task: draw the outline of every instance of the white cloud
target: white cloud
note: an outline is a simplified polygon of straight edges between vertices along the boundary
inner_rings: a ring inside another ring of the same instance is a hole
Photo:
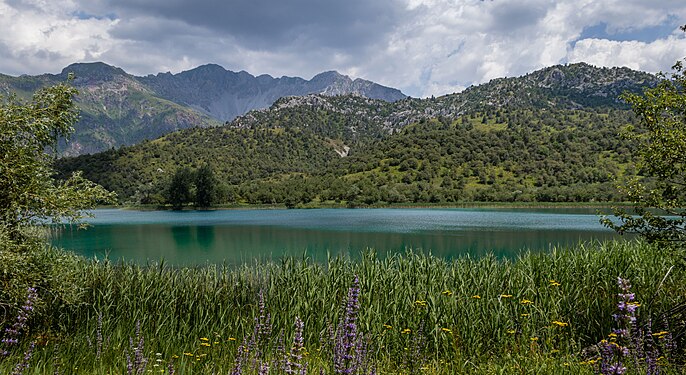
[[[668,71],[672,64],[686,54],[686,40],[680,31],[643,41],[613,40],[613,35],[639,35],[645,30],[658,27],[678,28],[676,22],[686,20],[686,4],[681,0],[650,2],[639,0],[561,0],[557,1],[539,0],[386,0],[382,2],[354,1],[345,7],[309,0],[288,5],[277,0],[238,1],[234,4],[215,0],[198,0],[191,6],[180,0],[139,3],[134,1],[93,0],[0,0],[0,72],[14,75],[56,72],[72,62],[100,60],[139,75],[168,71],[176,72],[207,63],[217,63],[231,70],[245,70],[253,74],[287,75],[308,78],[322,71],[334,69],[401,89],[412,96],[440,95],[462,90],[467,86],[503,76],[517,76],[553,64],[582,61],[601,66],[625,66],[653,72]],[[599,25],[604,28],[606,35],[580,37]],[[261,19],[269,20],[270,25],[255,25]],[[230,25],[224,19],[234,20]]]

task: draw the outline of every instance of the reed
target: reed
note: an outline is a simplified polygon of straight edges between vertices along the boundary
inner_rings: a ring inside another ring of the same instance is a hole
[[[368,249],[358,261],[336,256],[323,263],[292,257],[231,267],[219,265],[180,269],[162,263],[145,266],[56,255],[58,250],[42,250],[31,257],[49,257],[50,261],[39,262],[55,280],[38,284],[28,275],[12,288],[36,287],[39,296],[31,327],[16,350],[0,363],[0,373],[10,373],[32,343],[36,343],[24,373],[126,373],[128,367],[134,374],[145,361],[144,371],[186,373],[236,373],[237,364],[241,365],[240,373],[287,373],[283,361],[294,358],[307,373],[336,373],[336,341],[348,345],[345,360],[349,364],[361,355],[366,362],[353,373],[593,373],[595,368],[587,351],[612,332],[617,301],[617,276],[630,280],[641,304],[639,317],[657,319],[660,314],[686,302],[683,287],[686,277],[679,255],[641,242],[607,242],[552,249],[546,253],[523,252],[515,261],[490,257],[447,260],[421,253],[381,254]],[[350,295],[354,280],[358,280],[357,308],[351,321]],[[353,333],[340,324],[355,324],[355,337],[343,342],[340,335]],[[58,281],[61,267],[69,267],[63,271],[70,282]],[[11,324],[7,313],[0,326]]]

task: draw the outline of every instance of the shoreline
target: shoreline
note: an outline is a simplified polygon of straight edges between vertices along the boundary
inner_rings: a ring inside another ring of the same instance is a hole
[[[345,203],[339,203],[331,202],[299,205],[294,207],[288,207],[282,204],[245,204],[219,205],[207,208],[185,207],[178,211],[206,211],[229,210],[282,210],[293,209],[298,210],[321,209],[435,209],[469,209],[473,208],[494,209],[594,209],[631,208],[633,204],[629,202],[474,202],[448,203],[386,204],[377,204],[353,206],[349,206]],[[99,209],[116,209],[138,211],[174,211],[171,207],[155,205],[125,205],[117,206],[109,205],[95,207]]]

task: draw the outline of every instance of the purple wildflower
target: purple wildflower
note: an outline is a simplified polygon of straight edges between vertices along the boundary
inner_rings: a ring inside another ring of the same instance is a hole
[[[353,374],[357,373],[359,361],[355,360],[355,353],[359,345],[357,323],[357,316],[359,309],[359,297],[360,293],[359,280],[357,276],[355,276],[352,287],[348,291],[347,301],[345,309],[345,314],[342,321],[337,328],[333,355],[334,363],[334,370],[336,374]]]
[[[25,370],[29,367],[29,363],[28,363],[31,358],[33,351],[35,347],[35,342],[32,342],[27,350],[24,354],[24,356],[21,362],[16,365],[12,373],[12,375],[22,375],[24,371]]]
[[[304,348],[304,341],[303,336],[304,322],[298,317],[295,318],[295,333],[292,346],[287,361],[286,359],[285,372],[288,374],[294,374],[299,373],[303,374],[307,366],[302,364],[302,360]]]
[[[27,298],[23,306],[19,310],[16,320],[11,326],[5,329],[5,336],[0,341],[3,345],[3,349],[0,352],[0,357],[5,357],[9,355],[9,351],[11,348],[19,343],[19,338],[24,331],[28,328],[27,323],[30,316],[34,309],[34,304],[38,297],[36,289],[30,286],[27,290]]]

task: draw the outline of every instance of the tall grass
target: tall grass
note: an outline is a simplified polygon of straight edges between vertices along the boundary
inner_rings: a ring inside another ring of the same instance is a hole
[[[382,373],[418,372],[429,373],[479,372],[530,373],[591,372],[582,353],[603,339],[612,330],[617,291],[616,276],[630,279],[641,303],[641,317],[656,316],[686,301],[684,290],[686,275],[677,255],[640,242],[610,242],[567,248],[556,248],[547,253],[524,253],[515,260],[503,260],[491,256],[475,259],[465,257],[450,261],[422,253],[386,254],[381,258],[370,249],[358,260],[335,257],[322,264],[291,257],[272,262],[257,262],[236,268],[217,265],[193,268],[177,268],[159,264],[145,266],[95,261],[66,256],[60,259],[54,250],[40,252],[52,262],[39,262],[59,270],[62,261],[69,282],[35,283],[29,276],[11,285],[11,289],[37,285],[42,309],[38,310],[24,347],[32,340],[37,342],[28,372],[51,373],[57,368],[63,373],[122,373],[127,367],[126,354],[133,355],[137,323],[144,340],[148,369],[163,370],[171,363],[181,373],[228,373],[233,367],[239,345],[252,334],[259,311],[259,296],[262,291],[271,320],[270,355],[275,356],[279,341],[292,342],[296,317],[302,320],[304,346],[311,369],[322,368],[329,374],[332,368],[323,341],[343,318],[347,293],[356,275],[360,283],[360,308],[356,322],[369,344],[368,355]],[[0,362],[1,373],[10,372],[10,360]],[[10,314],[5,314],[0,326],[8,325]],[[15,351],[14,364],[23,352]],[[57,271],[40,273],[54,275]]]

